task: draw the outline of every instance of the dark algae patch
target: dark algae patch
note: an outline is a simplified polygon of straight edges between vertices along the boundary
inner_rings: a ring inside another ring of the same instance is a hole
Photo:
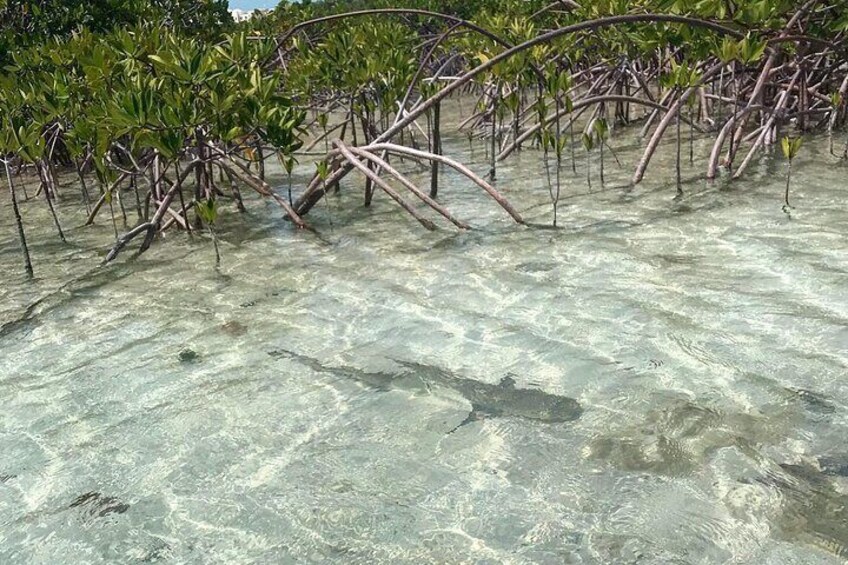
[[[792,542],[811,546],[836,555],[844,559],[848,559],[848,496],[837,487],[837,482],[831,476],[809,464],[780,464],[780,471],[771,473],[760,481],[764,484],[775,489],[781,494],[782,506],[775,532],[776,537]]]
[[[113,514],[123,514],[129,510],[130,505],[114,497],[104,495],[99,492],[92,491],[79,496],[67,507],[70,509],[80,509],[87,518],[101,518]]]
[[[594,438],[589,444],[590,457],[607,463],[620,470],[655,474],[669,477],[695,475],[720,449],[735,447],[753,459],[762,458],[756,446],[775,443],[781,439],[795,420],[796,414],[790,409],[775,415],[773,421],[760,414],[734,410],[725,410],[687,398],[667,398],[657,397],[655,406],[648,410],[642,421]]]
[[[185,348],[178,353],[178,358],[181,363],[191,363],[199,360],[199,354],[193,350],[189,348]]]
[[[233,320],[225,323],[221,325],[221,329],[226,333],[231,336],[236,337],[244,335],[248,332],[248,327],[244,324],[237,321]]]

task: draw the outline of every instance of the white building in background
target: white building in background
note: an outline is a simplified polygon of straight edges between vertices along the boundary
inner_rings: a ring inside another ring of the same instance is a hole
[[[262,13],[268,12],[268,10],[252,10],[252,11],[237,9],[230,9],[231,16],[235,22],[240,22],[248,20],[252,18],[257,12]]]

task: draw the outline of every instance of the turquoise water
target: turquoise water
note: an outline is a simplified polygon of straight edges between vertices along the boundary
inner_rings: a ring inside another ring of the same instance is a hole
[[[428,233],[381,194],[369,210],[360,206],[362,179],[353,177],[307,217],[319,234],[294,231],[275,206],[252,199],[245,216],[227,212],[219,228],[223,263],[217,271],[209,238],[172,233],[136,261],[124,254],[114,265],[99,268],[113,230],[106,218],[84,229],[72,185],[66,186],[60,211],[70,243],[57,242],[38,200],[22,204],[38,280],[25,282],[8,205],[0,207],[0,325],[0,563],[300,563],[842,563],[848,555],[848,277],[846,166],[826,154],[826,140],[809,141],[795,167],[793,218],[782,214],[783,161],[766,156],[740,183],[687,181],[685,198],[675,202],[671,146],[658,155],[643,186],[623,190],[638,154],[635,139],[618,135],[614,141],[626,168],[607,163],[607,186],[586,187],[582,156],[576,176],[566,169],[557,230],[549,229],[550,211],[539,155],[527,150],[500,168],[497,185],[533,224],[519,227],[475,186],[446,170],[440,200],[474,229],[460,233],[446,223]],[[483,149],[453,138],[446,152],[486,172]],[[306,164],[294,181],[300,187],[312,166]],[[406,164],[423,187],[427,176]],[[701,171],[683,164],[690,178]]]

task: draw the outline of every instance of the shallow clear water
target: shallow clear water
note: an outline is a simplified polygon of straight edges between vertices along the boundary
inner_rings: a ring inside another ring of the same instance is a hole
[[[341,192],[307,216],[321,235],[294,232],[275,206],[252,199],[247,216],[227,214],[221,227],[223,266],[217,272],[209,239],[173,234],[139,259],[98,269],[113,229],[103,218],[95,228],[84,228],[69,185],[61,211],[71,243],[57,243],[38,201],[23,204],[38,281],[25,283],[8,205],[0,207],[0,325],[0,497],[0,562],[363,563],[841,563],[848,557],[848,220],[845,165],[828,156],[824,139],[807,143],[795,169],[793,218],[782,214],[783,161],[766,157],[739,183],[690,181],[682,201],[674,201],[672,149],[667,146],[654,162],[644,185],[623,190],[638,154],[634,138],[615,137],[624,169],[607,162],[607,188],[588,193],[582,152],[577,176],[566,169],[558,230],[544,229],[551,217],[538,154],[527,150],[500,168],[498,186],[536,226],[519,227],[475,186],[446,171],[440,200],[475,229],[461,234],[446,223],[430,234],[380,194],[371,210],[360,207],[362,179],[351,177]],[[454,139],[447,152],[485,172],[484,148]]]

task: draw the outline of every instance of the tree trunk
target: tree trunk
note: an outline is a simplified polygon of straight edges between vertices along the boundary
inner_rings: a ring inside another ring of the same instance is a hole
[[[690,107],[689,116],[690,120],[689,127],[689,155],[690,165],[694,165],[694,117]]]
[[[180,203],[181,211],[182,214],[185,219],[185,228],[189,235],[193,234],[192,233],[192,229],[185,203],[184,198],[182,186],[181,184],[177,191]],[[178,178],[180,175],[179,159],[174,161],[175,167],[175,172]],[[198,166],[198,170],[203,167]]]
[[[786,179],[784,210],[786,213],[791,207],[789,197],[791,177],[792,167],[792,161],[790,158],[788,165]]]
[[[257,140],[256,147],[256,155],[258,160],[258,164],[259,178],[264,181],[265,179],[265,164],[263,146],[262,148],[261,140]]]
[[[23,256],[24,257],[25,269],[28,277],[32,278],[34,274],[23,225],[22,219],[17,202],[16,193],[10,169],[7,160],[4,160],[4,165],[9,187],[11,200]]]
[[[217,238],[211,224],[207,226],[212,240],[216,258],[216,264],[215,262],[216,267],[219,267],[221,263],[221,258]]]
[[[683,195],[681,175],[681,126],[680,114],[678,110],[676,121],[676,176],[677,192],[678,196]]]
[[[57,232],[62,242],[67,242],[53,204],[50,192],[51,192],[49,182],[46,176],[46,172],[42,166],[38,163],[35,164],[44,188],[43,192],[50,212],[57,230]]]
[[[433,116],[432,143],[433,146],[432,153],[440,156],[442,152],[440,126],[440,115],[441,103],[436,103],[433,108]],[[431,163],[431,177],[430,198],[436,199],[438,193],[439,171],[440,163],[437,161],[433,160]]]
[[[130,183],[134,193],[135,199],[137,216],[139,220],[143,219],[143,215],[142,211],[141,202],[136,175],[135,173],[130,176]]]
[[[91,207],[90,196],[88,190],[86,181],[83,172],[81,164],[75,159],[74,163],[78,178],[80,182],[81,191],[86,209],[87,214],[91,212]]]
[[[604,182],[604,140],[599,135],[599,159],[600,181],[603,188]]]
[[[735,153],[736,123],[737,123],[738,109],[737,99],[738,91],[738,87],[736,75],[736,62],[732,61],[732,68],[733,100],[733,113],[732,122],[733,126],[730,131],[730,141],[729,139],[730,148],[727,159],[727,164],[728,172],[732,173],[732,163]]]
[[[370,114],[367,109],[367,104],[363,96],[361,100],[362,102],[362,108],[361,121],[363,132],[364,141],[365,145],[370,144],[371,137],[368,123]],[[365,194],[364,205],[368,207],[370,206],[373,198],[374,191],[372,179],[370,176],[366,175]],[[370,161],[366,166],[370,169]]]
[[[493,182],[496,178],[496,166],[497,144],[497,137],[496,133],[497,129],[497,116],[499,88],[495,87],[492,98],[491,131],[491,138],[490,142],[491,150],[491,162],[489,176]]]

